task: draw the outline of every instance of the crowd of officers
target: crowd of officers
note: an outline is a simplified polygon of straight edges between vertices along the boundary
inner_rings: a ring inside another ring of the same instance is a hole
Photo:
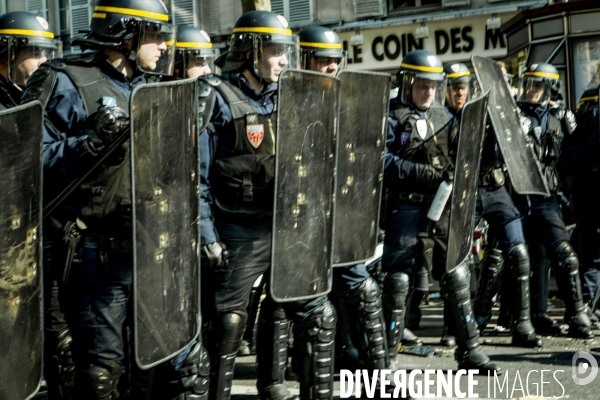
[[[128,145],[110,155],[76,192],[44,222],[45,316],[45,372],[50,398],[107,399],[122,397],[164,399],[228,399],[231,393],[234,365],[248,322],[249,297],[255,281],[271,267],[273,175],[277,82],[283,69],[294,65],[297,40],[283,17],[263,10],[244,14],[235,25],[229,49],[217,58],[207,33],[193,27],[178,27],[175,39],[168,11],[160,0],[100,0],[94,12],[89,35],[72,43],[88,51],[78,57],[61,58],[61,47],[43,18],[18,11],[1,16],[0,109],[5,109],[36,99],[45,106],[44,152],[44,197],[53,198],[65,185],[90,165],[128,124],[128,101],[134,87],[160,79],[199,78],[210,87],[214,102],[209,126],[200,133],[202,308],[206,334],[177,356],[135,379],[127,354],[127,332],[133,278],[131,254],[131,204]],[[519,195],[511,191],[510,180],[492,127],[486,129],[479,179],[475,225],[483,218],[489,225],[487,254],[480,266],[477,294],[471,299],[469,264],[464,263],[446,272],[445,260],[448,237],[448,206],[434,226],[424,217],[439,186],[452,175],[463,105],[480,93],[473,74],[463,63],[443,64],[435,54],[419,49],[406,55],[399,68],[390,106],[383,179],[386,196],[380,219],[384,237],[380,272],[375,277],[365,263],[333,269],[333,293],[306,301],[277,303],[268,296],[262,301],[256,346],[259,396],[271,400],[292,398],[285,385],[289,340],[293,335],[292,367],[300,384],[301,399],[332,398],[333,392],[336,326],[343,345],[337,347],[364,369],[402,369],[397,353],[401,341],[419,345],[419,339],[405,327],[405,320],[418,327],[419,290],[428,289],[419,278],[430,276],[439,281],[444,303],[443,345],[456,346],[455,357],[459,368],[500,371],[479,346],[479,335],[490,320],[493,300],[502,281],[502,304],[506,309],[502,325],[511,328],[514,347],[542,347],[538,334],[564,334],[560,324],[547,315],[548,265],[552,266],[565,306],[569,338],[593,338],[589,307],[598,283],[600,219],[595,203],[599,168],[598,104],[585,104],[577,120],[558,99],[558,71],[548,63],[531,64],[522,75],[518,97],[523,131],[542,169],[551,196]],[[334,75],[345,66],[340,37],[328,28],[312,27],[299,32],[299,68]],[[265,135],[257,142],[248,139],[246,114],[257,115],[251,123],[263,125]],[[562,217],[566,210],[577,224],[577,252]],[[212,76],[215,62],[228,79]],[[63,279],[62,265],[71,265],[67,283]],[[107,96],[116,100],[116,106],[102,103]]]

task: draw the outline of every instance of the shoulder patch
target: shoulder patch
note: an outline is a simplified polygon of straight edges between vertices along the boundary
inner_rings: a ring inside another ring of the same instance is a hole
[[[36,100],[39,100],[45,108],[52,92],[56,81],[56,71],[50,63],[45,63],[38,67],[30,77],[21,99],[21,103],[25,103]]]

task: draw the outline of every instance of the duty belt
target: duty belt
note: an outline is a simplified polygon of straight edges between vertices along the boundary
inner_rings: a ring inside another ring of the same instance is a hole
[[[433,195],[428,195],[416,193],[404,192],[400,192],[398,196],[400,200],[416,204],[427,204],[431,203],[433,199]]]

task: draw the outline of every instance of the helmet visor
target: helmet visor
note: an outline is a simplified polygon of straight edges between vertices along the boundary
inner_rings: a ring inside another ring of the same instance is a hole
[[[216,73],[214,63],[215,57],[211,56],[201,55],[200,52],[194,52],[188,52],[183,58],[183,67],[188,78],[197,77],[214,73]]]
[[[22,87],[26,86],[28,80],[31,75],[40,65],[49,60],[62,57],[62,41],[53,39],[44,39],[44,41],[28,41],[24,44],[13,44],[8,47],[8,57],[9,61],[8,66],[8,77],[11,82]]]
[[[548,79],[532,76],[523,76],[520,81],[519,96],[519,102],[542,105],[549,101],[551,97],[551,89],[553,81]]]
[[[300,63],[302,69],[335,75],[340,71],[346,68],[347,64],[347,52],[342,52],[343,56],[339,57],[339,50],[337,53],[329,55],[318,55],[318,53],[311,49],[301,48],[300,51]]]
[[[417,77],[414,73],[408,72],[402,73],[402,95],[401,99],[403,103],[408,104],[413,103],[419,110],[424,111],[434,106],[444,106],[445,102],[446,90],[447,82],[445,78],[441,80],[433,80]]]
[[[285,41],[277,37],[282,35],[267,35],[259,34],[254,36],[254,68],[256,75],[269,83],[273,83],[277,82],[282,71],[286,68],[298,68],[298,48],[296,36],[286,35]]]
[[[475,79],[465,80],[461,82],[456,82],[448,85],[446,93],[446,106],[454,109],[459,111],[463,107],[465,103],[477,97],[478,97],[476,88]]]
[[[176,27],[170,24],[149,22],[141,23],[140,30],[140,35],[137,52],[136,62],[139,69],[145,73],[159,75],[172,75],[174,68],[176,37]]]

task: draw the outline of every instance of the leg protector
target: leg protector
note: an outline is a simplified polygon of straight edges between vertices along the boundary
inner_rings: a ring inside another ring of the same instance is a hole
[[[186,391],[178,396],[176,400],[208,400],[210,366],[209,355],[202,343],[197,343],[189,354],[179,370],[181,382]]]
[[[537,339],[533,325],[531,321],[529,275],[530,269],[528,252],[525,244],[520,244],[513,247],[508,251],[506,263],[509,271],[514,282],[513,315],[513,344],[528,347],[542,347],[541,339]]]
[[[285,373],[287,365],[290,322],[286,317],[286,312],[280,305],[274,302],[271,298],[267,297],[263,302],[258,324],[257,345],[257,366],[258,374],[257,387],[261,398],[272,399],[285,398],[289,396],[285,383]]]
[[[496,281],[502,270],[504,262],[502,252],[498,249],[492,248],[486,255],[481,265],[481,270],[478,282],[473,308],[477,321],[479,329],[482,333],[491,316],[492,305],[493,305],[492,299],[496,295],[497,289]]]
[[[381,291],[378,284],[373,278],[369,277],[347,298],[342,301],[347,314],[348,322],[350,329],[350,334],[353,342],[360,352],[361,360],[366,360],[366,364],[369,369],[384,369],[389,365],[388,348],[384,317],[382,305]]]
[[[406,311],[407,299],[410,287],[410,278],[405,272],[396,272],[390,274],[386,277],[383,298],[383,306],[388,338],[388,353],[390,361],[395,360],[398,350],[398,346],[400,342],[404,328],[404,315]]]
[[[209,350],[211,368],[210,377],[210,398],[214,400],[226,400],[230,399],[236,355],[239,349],[244,332],[247,320],[247,315],[246,310],[235,310],[216,316],[213,321],[210,333]]]
[[[451,307],[456,327],[457,343],[457,348],[455,354],[455,358],[458,362],[460,368],[474,368],[486,370],[497,370],[497,367],[491,363],[489,358],[483,351],[479,343],[479,335],[471,305],[470,296],[470,279],[468,267],[467,263],[462,263],[452,271],[444,274],[440,281],[442,294]]]
[[[47,363],[45,367],[45,375],[48,385],[48,391],[51,398],[58,398],[66,400],[71,399],[75,378],[75,364],[71,352],[71,337],[68,328],[57,332],[46,332],[46,350],[51,354],[47,354]]]
[[[117,399],[118,395],[117,386],[120,377],[123,371],[123,367],[118,363],[112,361],[101,359],[97,359],[92,363],[79,367],[76,375],[75,388],[76,398],[80,399],[107,400]]]
[[[557,274],[557,281],[561,285],[565,302],[566,314],[568,316],[569,330],[569,335],[578,337],[591,338],[593,334],[590,329],[591,322],[586,312],[586,308],[582,296],[581,283],[579,273],[579,264],[577,256],[571,244],[567,241],[562,241],[554,249],[558,269]]]
[[[317,307],[309,317],[294,324],[294,343],[292,363],[294,371],[298,376],[300,384],[300,396],[303,400],[324,399],[331,399],[333,395],[334,375],[334,359],[336,315],[335,308],[327,299],[321,306]]]

